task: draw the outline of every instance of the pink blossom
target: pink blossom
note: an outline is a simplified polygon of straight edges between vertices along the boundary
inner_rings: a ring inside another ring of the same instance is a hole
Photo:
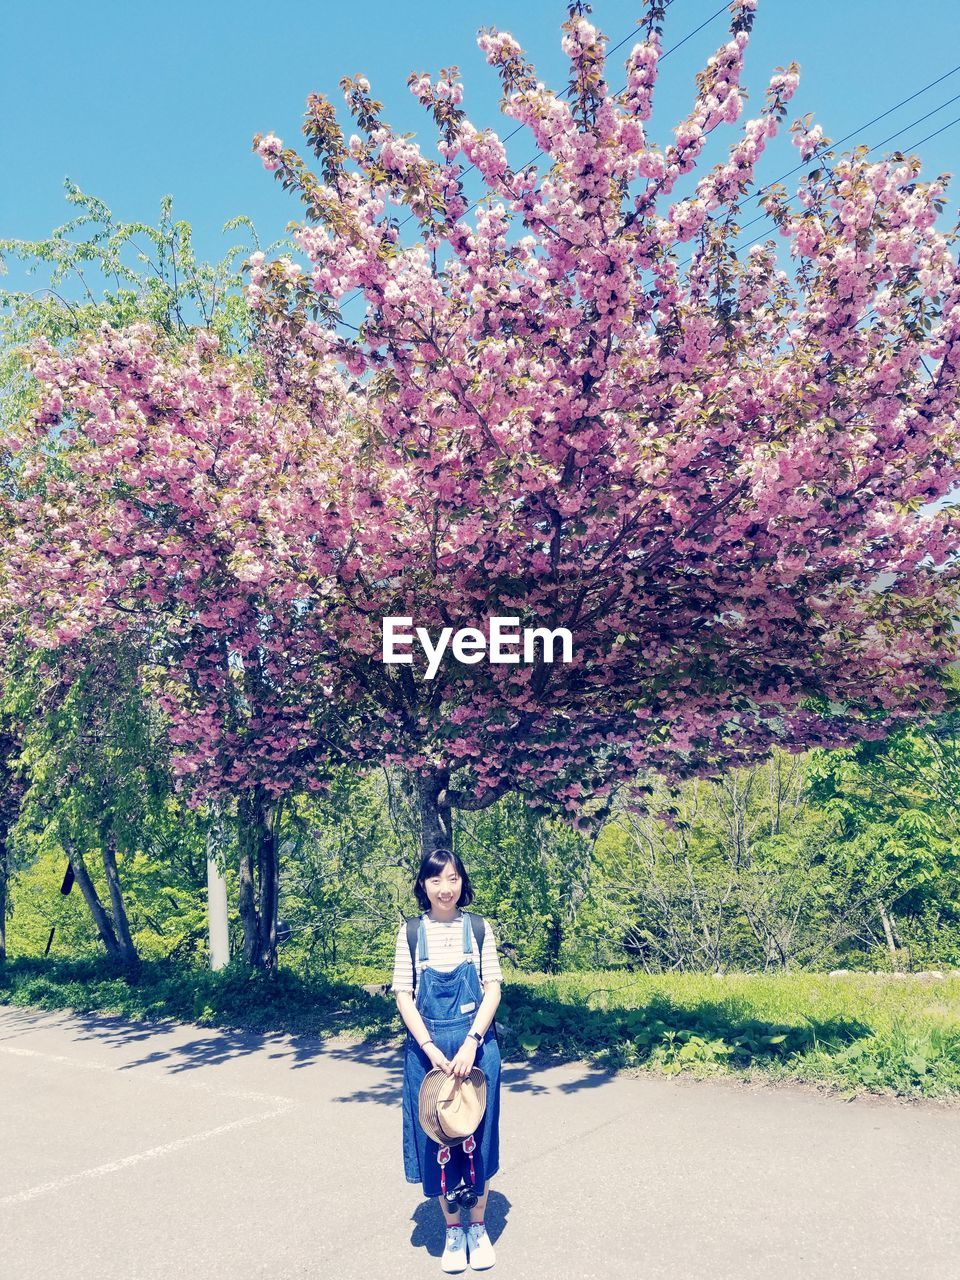
[[[270,171],[278,169],[280,165],[280,157],[282,150],[282,141],[272,133],[268,133],[259,140],[256,149],[262,160],[264,168]]]

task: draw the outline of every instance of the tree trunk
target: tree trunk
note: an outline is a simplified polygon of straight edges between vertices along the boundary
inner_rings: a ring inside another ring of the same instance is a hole
[[[109,955],[116,960],[121,958],[120,947],[108,914],[100,900],[85,864],[82,853],[67,844],[65,848],[77,883],[96,927]]]
[[[139,963],[139,958],[130,930],[121,888],[117,865],[115,836],[109,828],[102,837],[101,854],[110,898],[112,918],[120,956],[124,963],[133,965]]]
[[[441,791],[445,790],[449,782],[449,771],[437,770],[424,776],[420,775],[417,779],[421,833],[421,853],[424,855],[439,848],[452,849],[453,831],[453,817],[451,807],[439,804],[438,797]]]
[[[258,866],[260,897],[259,917],[260,929],[260,943],[259,966],[268,971],[274,971],[277,965],[277,925],[279,890],[279,832],[281,805],[277,802],[271,805],[263,804],[261,811],[258,848]]]
[[[226,966],[230,961],[229,919],[226,882],[222,856],[223,825],[221,813],[216,809],[212,812],[206,840],[207,864],[207,911],[209,962],[211,970],[216,971]]]
[[[889,950],[894,968],[897,968],[897,948],[890,917],[882,901],[877,900],[876,904],[883,927],[887,945]]]
[[[554,914],[550,919],[547,931],[547,944],[545,968],[547,972],[560,972],[560,957],[563,940],[563,924],[559,915]]]
[[[243,955],[246,963],[252,967],[274,970],[276,966],[276,933],[279,879],[278,839],[279,833],[279,805],[270,806],[260,791],[254,791],[243,798],[238,808],[240,860],[239,871],[239,911],[243,932]]]
[[[8,856],[5,842],[0,842],[0,963],[6,960],[6,937],[5,933],[7,898]]]
[[[238,815],[240,826],[238,843],[240,852],[239,865],[239,899],[238,904],[243,936],[243,954],[245,962],[252,967],[256,965],[259,952],[259,927],[254,886],[254,868],[253,847],[255,831],[249,820],[251,816],[251,806],[240,804]]]

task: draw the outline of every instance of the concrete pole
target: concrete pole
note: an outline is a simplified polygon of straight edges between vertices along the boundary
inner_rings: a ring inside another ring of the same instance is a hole
[[[215,819],[207,834],[207,875],[209,946],[210,966],[212,970],[222,969],[230,962],[226,879],[218,859],[221,830],[220,821]]]

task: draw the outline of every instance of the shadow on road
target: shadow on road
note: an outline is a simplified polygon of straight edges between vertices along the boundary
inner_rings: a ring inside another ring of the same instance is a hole
[[[343,1096],[339,1101],[395,1104],[401,1095],[403,1033],[393,997],[380,988],[319,979],[307,982],[285,969],[273,977],[233,968],[217,974],[158,963],[144,963],[136,973],[120,973],[99,961],[17,961],[0,967],[0,999],[51,1010],[75,1010],[72,1021],[83,1037],[118,1046],[140,1046],[144,1052],[122,1069],[157,1065],[173,1073],[220,1064],[257,1053],[300,1071],[324,1059],[346,1060],[382,1069],[384,1083]],[[813,1049],[836,1054],[873,1030],[854,1019],[817,1020],[798,1014],[785,1024],[756,1019],[734,997],[679,1006],[660,994],[632,1007],[596,1008],[585,998],[558,998],[521,984],[505,985],[498,1017],[504,1082],[511,1090],[536,1093],[556,1088],[569,1092],[603,1087],[621,1067],[720,1060],[735,1067],[764,1066]],[[543,1071],[562,1062],[583,1062],[579,1076],[558,1084],[544,1083]],[[15,1020],[4,1019],[7,1038],[29,1024],[32,1014],[25,1008]],[[183,1038],[184,1024],[197,1033]]]

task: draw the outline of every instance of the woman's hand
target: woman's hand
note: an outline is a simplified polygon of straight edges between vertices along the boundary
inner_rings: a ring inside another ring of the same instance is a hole
[[[456,1079],[463,1080],[468,1076],[475,1063],[477,1043],[472,1037],[468,1037],[451,1061],[452,1073]]]
[[[441,1068],[445,1073],[449,1075],[451,1071],[451,1064],[443,1052],[431,1041],[423,1050],[433,1066]]]

